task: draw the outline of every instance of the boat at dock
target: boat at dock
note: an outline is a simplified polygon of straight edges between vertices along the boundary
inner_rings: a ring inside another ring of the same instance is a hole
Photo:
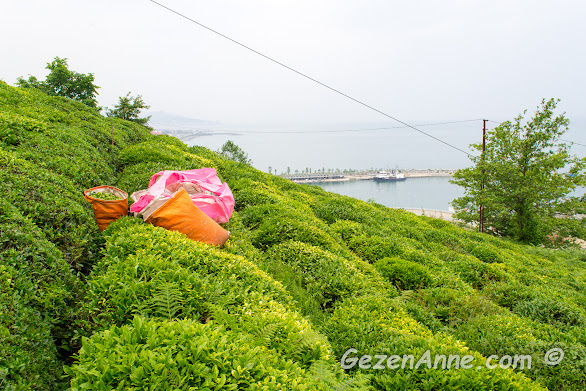
[[[404,181],[406,178],[404,174],[402,173],[394,172],[380,171],[372,178],[376,181],[386,182],[387,181]]]

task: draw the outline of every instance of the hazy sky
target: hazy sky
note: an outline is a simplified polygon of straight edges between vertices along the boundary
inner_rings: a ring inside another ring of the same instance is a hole
[[[533,108],[544,98],[562,98],[561,108],[572,118],[583,118],[586,99],[586,1],[496,1],[282,0],[217,0],[211,1],[159,0],[164,4],[212,28],[377,108],[406,121],[456,120],[477,118],[510,119],[525,108]],[[99,103],[104,106],[112,105],[128,91],[141,95],[153,110],[212,121],[242,123],[313,124],[382,121],[383,117],[288,71],[146,0],[3,0],[0,6],[0,51],[2,58],[0,79],[14,85],[18,76],[46,76],[45,65],[56,56],[68,58],[71,69],[84,73],[94,72],[99,89]]]

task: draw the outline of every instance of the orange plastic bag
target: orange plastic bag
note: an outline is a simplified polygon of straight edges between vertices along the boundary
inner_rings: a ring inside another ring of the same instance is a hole
[[[99,186],[86,190],[84,193],[84,198],[91,203],[94,211],[95,218],[101,231],[105,230],[109,225],[112,222],[123,216],[128,215],[128,194],[120,189],[110,186]],[[93,193],[108,193],[112,194],[118,198],[117,200],[106,200],[94,197],[91,194]]]
[[[188,193],[182,188],[147,218],[146,222],[169,230],[181,232],[193,240],[206,243],[217,246],[222,246],[228,238],[230,233],[209,217],[197,207],[193,203]]]

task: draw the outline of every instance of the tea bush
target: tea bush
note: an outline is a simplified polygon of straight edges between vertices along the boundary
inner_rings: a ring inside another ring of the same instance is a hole
[[[577,341],[557,328],[519,317],[513,314],[499,314],[475,318],[466,323],[459,326],[456,334],[459,339],[466,342],[468,346],[486,355],[494,354],[499,356],[510,355],[530,355],[532,359],[532,368],[523,368],[522,373],[535,379],[550,390],[569,390],[579,388],[586,384],[586,363],[584,359],[586,352],[585,345]],[[564,358],[560,364],[554,366],[545,364],[543,360],[545,355],[552,347],[558,347],[564,349]]]
[[[348,243],[352,238],[360,235],[364,233],[364,227],[359,223],[351,221],[345,220],[339,220],[334,223],[330,225],[331,231],[339,235],[345,243]]]
[[[135,165],[133,164],[152,162],[164,163],[168,165],[181,164],[185,162],[185,158],[187,154],[187,147],[177,139],[166,135],[160,135],[141,143],[130,146],[121,151],[118,158],[118,164],[122,166]]]
[[[77,303],[83,291],[82,283],[70,269],[62,254],[29,219],[24,217],[15,207],[9,204],[4,200],[0,200],[0,264],[12,268],[14,275],[14,281],[26,282],[26,289],[18,296],[21,300],[23,315],[30,310],[35,312],[30,316],[40,319],[33,321],[40,324],[41,329],[50,333],[54,345],[51,349],[60,349],[60,355],[71,349],[70,341],[74,333],[72,322],[77,313]],[[30,348],[25,346],[15,347],[24,351]]]
[[[267,218],[262,222],[254,233],[252,239],[252,244],[261,249],[266,249],[276,244],[290,240],[294,240],[320,247],[336,254],[343,251],[340,245],[331,235],[312,224],[289,217],[284,217],[277,216]]]
[[[83,197],[83,193],[68,179],[60,175],[38,167],[19,158],[12,153],[0,151],[0,189],[6,201],[18,207],[22,214],[31,219],[33,223],[43,230],[44,235],[60,249],[68,262],[78,270],[86,270],[95,260],[98,254],[101,240],[93,214]],[[59,188],[54,187],[58,184]]]
[[[359,256],[370,263],[372,263],[379,259],[387,257],[399,256],[404,252],[400,243],[400,238],[396,237],[391,238],[387,237],[361,235],[350,238],[347,246]]]
[[[102,117],[98,112],[70,99],[49,97],[33,89],[17,89],[0,82],[0,275],[0,389],[61,389],[71,380],[72,389],[199,387],[277,389],[544,389],[585,389],[583,360],[586,341],[586,258],[581,250],[556,251],[516,244],[444,222],[326,192],[316,186],[299,185],[238,162],[229,161],[201,146],[189,147],[170,136],[152,136],[146,128],[122,120]],[[90,205],[82,198],[84,189],[110,183],[130,193],[147,187],[152,174],[165,170],[185,170],[212,166],[234,192],[237,211],[225,227],[233,233],[223,249],[194,242],[179,234],[150,226],[135,218],[122,218],[103,233],[98,231]],[[483,355],[528,352],[539,365],[531,370],[379,370],[355,368],[342,372],[339,361],[350,346],[365,354],[469,354],[482,362]],[[551,345],[564,348],[567,359],[560,366],[544,367],[541,360]],[[209,345],[198,345],[200,356],[185,355],[188,335]],[[232,360],[221,360],[207,346],[234,356]],[[62,366],[78,358],[68,371],[72,379],[62,378]],[[237,359],[252,357],[257,360],[248,368]],[[181,364],[162,367],[167,361]]]
[[[243,224],[252,229],[257,229],[267,218],[287,218],[300,220],[318,226],[323,230],[327,229],[327,227],[324,223],[307,213],[308,210],[302,206],[295,208],[286,204],[275,204],[269,203],[267,204],[259,204],[245,208],[241,213]]]
[[[484,286],[493,282],[507,281],[510,279],[510,275],[498,264],[489,264],[479,261],[476,257],[456,253],[452,253],[449,257],[449,265],[464,281],[468,283],[476,289],[482,289]]]
[[[412,355],[415,363],[429,349],[431,356],[457,354],[461,356],[472,355],[476,362],[486,362],[484,358],[477,353],[471,351],[455,339],[441,334],[433,335],[431,331],[419,324],[394,302],[379,296],[365,296],[347,300],[336,308],[333,315],[324,327],[328,336],[333,343],[335,355],[339,358],[350,348],[354,348],[358,352],[350,357],[359,357],[365,354],[373,355]],[[406,368],[391,369],[386,367],[379,369],[368,366],[362,371],[372,376],[371,384],[377,390],[400,389],[418,389],[422,383],[429,389],[474,390],[508,389],[513,390],[534,390],[543,389],[524,376],[506,370],[481,368],[469,371],[461,370],[444,370],[422,367],[414,369],[407,364]],[[359,369],[357,364],[351,371],[355,371]]]
[[[462,292],[456,289],[444,287],[435,287],[421,290],[407,299],[425,309],[427,313],[431,314],[438,320],[449,327],[455,327],[472,319],[481,316],[506,313],[506,311],[499,307],[490,300],[474,291]]]
[[[247,178],[246,178],[232,182],[234,187],[232,188],[235,199],[235,202],[237,206],[236,210],[241,211],[250,206],[265,204],[277,204],[282,203],[284,199],[281,195],[277,194],[276,189],[272,188],[266,184],[254,181]]]
[[[307,292],[318,295],[318,300],[322,308],[329,308],[340,299],[366,291],[370,285],[366,277],[361,273],[349,262],[345,259],[320,248],[299,242],[291,241],[274,246],[267,255],[270,263],[278,262],[291,266],[301,277],[302,286]]]
[[[417,263],[397,258],[384,258],[375,262],[374,265],[381,275],[392,283],[398,288],[404,290],[423,288],[427,287],[434,280],[428,267]]]
[[[3,144],[14,146],[20,144],[26,137],[26,132],[32,132],[43,133],[47,128],[47,124],[43,122],[16,114],[8,113],[0,113],[0,142],[5,143]]]
[[[347,220],[362,223],[370,220],[370,206],[366,203],[359,203],[354,200],[350,203],[342,196],[330,194],[326,197],[321,197],[312,207],[313,210],[316,216],[330,224],[340,220]]]
[[[110,329],[96,334],[84,342],[77,361],[68,371],[72,378],[71,390],[181,389],[284,390],[318,390],[322,388],[317,380],[313,380],[309,374],[292,362],[281,359],[270,351],[245,339],[238,333],[224,327],[208,324],[204,325],[191,320],[170,321],[148,320],[136,316],[129,325]]]
[[[134,192],[148,188],[148,185],[152,176],[153,175],[160,171],[169,170],[185,170],[197,168],[202,168],[185,162],[180,164],[170,165],[165,163],[153,162],[144,162],[125,167],[123,169],[116,182],[116,187],[117,187],[125,191],[130,195]]]
[[[586,319],[579,309],[574,308],[570,305],[561,301],[543,297],[535,297],[531,299],[517,302],[512,308],[512,312],[527,318],[557,326],[577,326],[586,327]]]
[[[462,246],[472,255],[484,262],[489,263],[504,263],[504,258],[502,252],[498,249],[486,243],[477,243],[470,241],[461,241]]]
[[[66,387],[61,378],[63,371],[51,333],[51,320],[43,317],[40,311],[31,306],[31,302],[35,302],[35,291],[34,282],[27,276],[22,274],[11,266],[0,264],[0,386],[4,390],[60,390]]]
[[[124,218],[111,225],[106,232],[108,239],[104,260],[97,265],[88,282],[88,292],[81,329],[98,331],[114,325],[123,325],[135,315],[151,317],[188,318],[206,323],[211,320],[239,331],[246,335],[258,335],[262,337],[259,343],[276,351],[305,368],[319,360],[329,360],[329,347],[324,338],[312,330],[310,325],[293,310],[293,302],[282,286],[252,264],[240,257],[230,255],[203,244],[192,241],[180,234],[133,221],[138,219]]]

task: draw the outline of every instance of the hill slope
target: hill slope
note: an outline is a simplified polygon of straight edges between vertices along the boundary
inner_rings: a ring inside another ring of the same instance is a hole
[[[451,224],[325,192],[316,187],[299,185],[228,160],[202,147],[188,147],[172,137],[152,135],[132,123],[114,120],[114,143],[109,121],[71,100],[47,97],[36,91],[16,89],[0,82],[0,189],[5,196],[0,203],[0,387],[8,389],[190,389],[426,389],[585,389],[586,302],[585,265],[583,252],[555,251],[523,246],[458,228]],[[84,188],[110,183],[130,193],[146,187],[151,174],[164,169],[188,169],[213,166],[234,191],[237,209],[226,228],[233,233],[223,250],[190,241],[180,234],[156,228],[129,216],[112,225],[104,234],[98,232],[89,206],[82,198]],[[416,368],[410,368],[410,354],[414,364],[429,351],[433,363],[439,355],[471,355],[472,369],[429,368],[425,360]],[[490,355],[499,356],[532,355],[532,368],[488,369],[484,364]],[[371,354],[373,360],[343,371],[339,362],[351,347],[347,359]],[[566,357],[558,366],[545,365],[544,354],[553,347],[563,348]],[[376,370],[377,356],[399,356],[399,368],[386,361]],[[68,377],[61,378],[63,363]]]

